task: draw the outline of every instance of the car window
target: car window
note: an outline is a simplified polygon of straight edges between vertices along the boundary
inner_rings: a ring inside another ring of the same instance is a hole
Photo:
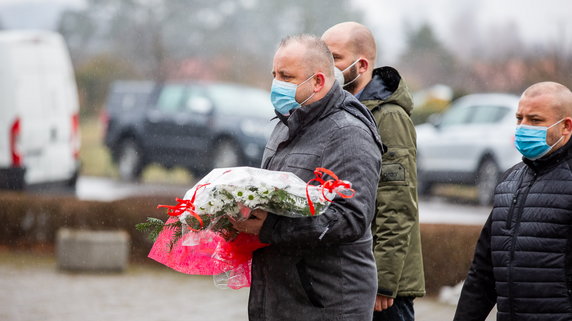
[[[161,91],[159,97],[157,101],[156,108],[166,113],[175,113],[179,111],[186,91],[186,85],[166,85]]]
[[[259,89],[240,86],[222,84],[207,87],[208,95],[211,97],[219,112],[226,114],[249,116],[265,116],[270,117],[274,116],[273,109],[270,101],[270,97],[269,93],[263,90]]]
[[[186,111],[195,113],[206,114],[210,113],[212,111],[213,105],[209,98],[206,95],[204,91],[197,87],[192,86],[189,90],[185,105]]]
[[[445,127],[449,126],[465,124],[469,122],[472,110],[472,108],[462,107],[453,107],[444,114],[440,124],[441,124],[441,127]]]
[[[473,110],[472,116],[470,120],[470,124],[492,124],[500,122],[504,117],[506,115],[510,112],[509,108],[504,107],[500,106],[484,105],[485,106],[475,106],[471,107]]]

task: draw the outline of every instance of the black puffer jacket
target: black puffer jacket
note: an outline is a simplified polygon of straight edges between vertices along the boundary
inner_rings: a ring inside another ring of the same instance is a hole
[[[507,172],[506,178],[497,187],[494,200],[495,205],[491,214],[484,227],[478,242],[474,260],[464,285],[454,320],[484,320],[496,302],[498,311],[497,320],[572,321],[572,139],[562,148],[545,158],[535,161],[524,159],[524,163],[520,163]]]

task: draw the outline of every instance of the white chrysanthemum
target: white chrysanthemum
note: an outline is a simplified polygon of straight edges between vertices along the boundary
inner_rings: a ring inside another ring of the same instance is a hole
[[[220,198],[214,198],[209,201],[209,203],[211,206],[209,211],[211,214],[214,213],[218,212],[222,210],[225,204],[224,199]]]
[[[258,195],[262,198],[268,198],[270,195],[271,190],[268,186],[264,185],[260,185],[262,186],[258,187],[258,192],[257,190]]]
[[[253,208],[264,203],[265,203],[256,193],[249,190],[245,192],[245,196],[243,201],[244,205],[250,208]]]
[[[250,192],[246,189],[241,187],[242,188],[237,188],[233,191],[230,193],[233,195],[236,202],[242,202],[245,200],[247,193],[249,193]]]

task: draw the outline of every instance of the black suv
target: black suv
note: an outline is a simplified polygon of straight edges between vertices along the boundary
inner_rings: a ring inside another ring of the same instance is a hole
[[[131,181],[138,180],[146,165],[156,163],[168,168],[179,166],[186,168],[201,177],[213,168],[241,166],[259,166],[265,144],[276,122],[270,120],[275,117],[269,97],[269,93],[263,90],[242,85],[227,83],[171,83],[159,85],[143,81],[119,81],[112,84],[105,112],[105,145],[110,149],[113,161],[117,164],[121,179]]]

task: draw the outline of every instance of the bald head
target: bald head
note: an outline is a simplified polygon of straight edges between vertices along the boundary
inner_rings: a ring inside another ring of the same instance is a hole
[[[549,106],[554,112],[557,118],[572,117],[572,92],[567,87],[555,82],[539,82],[531,86],[524,91],[521,97],[521,101],[527,100],[544,99],[549,105]]]
[[[376,57],[376,47],[374,37],[368,28],[356,22],[344,22],[333,26],[326,31],[322,36],[322,40],[326,43],[334,58],[335,66],[342,71],[344,78],[343,88],[354,95],[362,90],[371,81]]]
[[[344,22],[335,25],[330,28],[322,35],[322,39],[327,43],[330,41],[334,41],[339,42],[343,45],[356,56],[362,56],[368,59],[373,64],[376,58],[376,45],[375,40],[370,30],[365,26],[356,22]]]

